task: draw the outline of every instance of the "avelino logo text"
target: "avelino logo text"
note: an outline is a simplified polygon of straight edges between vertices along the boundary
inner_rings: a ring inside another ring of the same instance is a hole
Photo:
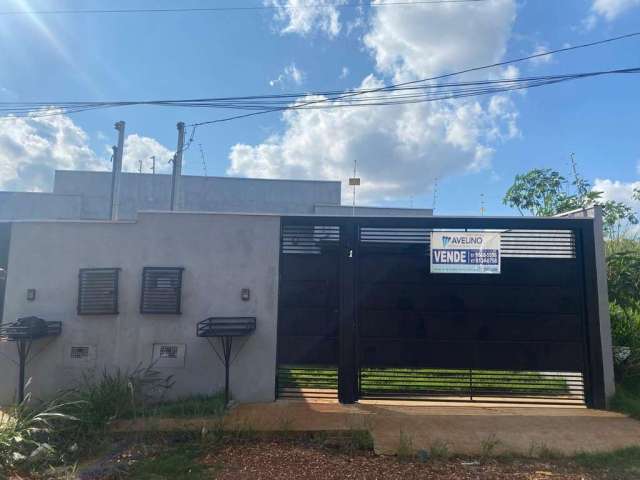
[[[458,237],[454,236],[453,237],[447,236],[443,236],[442,239],[443,248],[447,248],[449,244],[454,245],[481,245],[483,242],[483,238],[480,236],[475,236],[471,237],[463,236]]]

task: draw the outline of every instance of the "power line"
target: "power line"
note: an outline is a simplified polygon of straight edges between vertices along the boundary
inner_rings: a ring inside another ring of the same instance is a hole
[[[193,129],[185,150],[190,146],[198,126],[213,124],[269,113],[300,109],[349,107],[379,105],[396,105],[406,103],[418,103],[490,94],[507,91],[530,88],[578,79],[606,75],[639,73],[639,68],[633,68],[551,76],[444,83],[427,83],[463,74],[520,62],[548,55],[590,47],[639,36],[639,31],[597,41],[548,51],[482,66],[474,67],[447,74],[371,89],[362,89],[345,92],[312,92],[274,95],[262,95],[182,100],[125,101],[103,102],[0,102],[0,113],[17,117],[27,117],[50,116],[100,109],[136,105],[173,107],[210,108],[245,110],[252,110],[251,112],[187,125]],[[307,99],[314,96],[321,97],[297,103],[293,102]]]
[[[354,106],[391,103],[396,104],[427,100],[439,100],[454,97],[479,95],[517,89],[528,88],[582,78],[605,75],[638,73],[636,68],[623,69],[503,79],[437,83],[427,83],[403,86],[395,85],[373,89],[359,89],[348,91],[323,91],[251,96],[202,98],[197,99],[104,101],[63,102],[59,101],[24,102],[0,102],[0,113],[22,116],[54,115],[79,111],[130,106],[151,106],[170,107],[249,110],[277,110],[293,108],[299,109],[324,108],[321,104],[330,101],[335,105],[344,106]],[[304,100],[310,97],[322,97],[296,104],[295,102]]]
[[[477,67],[474,67],[451,73],[418,80],[405,82],[385,87],[381,87],[374,91],[383,91],[388,89],[442,79],[463,74],[506,65],[563,52],[586,48],[634,37],[640,35],[640,31],[630,33],[593,42],[586,43],[543,52],[505,61]],[[248,114],[205,122],[200,122],[193,125],[204,125],[237,119],[260,114],[271,113],[275,111],[282,111],[282,109],[272,109]],[[319,102],[324,102],[332,101],[332,99],[324,99]],[[358,95],[356,94],[348,94],[344,96]]]
[[[123,9],[65,9],[0,11],[0,16],[39,15],[66,15],[89,14],[160,14],[183,13],[206,13],[229,12],[244,12],[278,10],[293,10],[309,8],[334,8],[339,9],[369,7],[375,8],[395,6],[410,6],[452,4],[463,4],[482,3],[488,0],[416,0],[414,1],[391,1],[380,3],[346,3],[342,4],[338,3],[330,4],[311,3],[299,5],[262,5],[256,6],[214,7],[170,8],[145,8]]]
[[[438,83],[425,83],[401,86],[395,85],[373,89],[352,90],[347,93],[341,91],[296,93],[275,95],[168,100],[93,102],[0,102],[0,114],[9,115],[16,117],[45,117],[91,110],[128,106],[150,106],[242,110],[250,112],[215,120],[191,124],[192,132],[185,149],[189,147],[193,141],[196,127],[203,125],[279,111],[330,108],[395,105],[419,103],[492,94],[508,91],[526,89],[574,80],[607,75],[634,74],[640,73],[640,67],[633,68],[577,73],[504,79]]]

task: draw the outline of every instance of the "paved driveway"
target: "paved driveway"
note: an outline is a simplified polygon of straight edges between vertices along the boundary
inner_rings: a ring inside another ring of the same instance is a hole
[[[623,415],[611,412],[578,408],[430,406],[362,404],[344,405],[333,403],[307,403],[299,401],[279,401],[274,403],[241,405],[232,410],[228,417],[229,429],[239,425],[257,430],[282,430],[301,431],[367,429],[372,433],[376,453],[395,454],[400,443],[401,433],[405,441],[410,441],[414,449],[428,449],[435,444],[446,444],[451,453],[478,454],[489,444],[496,444],[494,452],[506,451],[528,455],[547,449],[570,455],[580,451],[605,451],[632,445],[640,445],[640,423]]]

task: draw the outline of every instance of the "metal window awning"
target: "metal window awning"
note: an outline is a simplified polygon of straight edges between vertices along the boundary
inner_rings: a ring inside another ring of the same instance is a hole
[[[256,317],[210,317],[197,323],[197,337],[225,337],[244,336],[253,332],[256,328]]]
[[[16,322],[0,325],[0,341],[15,342],[17,347],[19,359],[18,400],[21,404],[24,399],[25,375],[26,366],[33,341],[41,338],[52,337],[60,335],[62,328],[62,323],[59,321],[47,321],[35,316],[19,318]]]
[[[216,354],[225,367],[225,406],[229,401],[229,374],[231,361],[231,353],[234,338],[247,336],[254,332],[256,328],[256,317],[209,317],[197,323],[196,333],[198,337],[206,338]],[[210,338],[218,338],[223,352],[218,351]],[[236,357],[240,351],[238,350]]]

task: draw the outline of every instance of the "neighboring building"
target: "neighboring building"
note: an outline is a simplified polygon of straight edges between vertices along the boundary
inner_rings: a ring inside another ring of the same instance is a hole
[[[318,215],[336,216],[352,216],[350,215],[360,216],[418,217],[429,217],[433,215],[433,209],[421,208],[382,207],[370,206],[356,206],[342,205],[316,204],[314,207],[314,213]]]
[[[0,191],[0,220],[18,220],[51,219],[61,220],[66,219],[82,219],[83,201],[82,195],[68,195],[52,193],[30,192],[16,192]]]
[[[352,207],[341,206],[341,183],[337,181],[258,179],[225,177],[181,176],[176,210],[198,212],[297,214],[353,215]],[[59,171],[55,172],[53,193],[27,192],[0,192],[0,220],[41,219],[72,219],[101,220],[110,219],[110,195],[112,174],[108,172],[74,171]],[[128,173],[121,173],[118,218],[123,220],[134,219],[140,211],[170,211],[171,175]],[[356,214],[366,214],[388,216],[432,216],[432,209],[412,209],[356,207]]]
[[[176,209],[181,211],[208,212],[306,214],[313,213],[316,204],[341,205],[341,183],[336,181],[256,179],[225,177],[180,176],[180,195],[179,193]],[[166,211],[170,209],[171,175],[121,173],[119,219],[134,219],[139,211]],[[82,219],[104,219],[109,217],[111,172],[55,171],[54,193],[79,196],[82,200]]]

